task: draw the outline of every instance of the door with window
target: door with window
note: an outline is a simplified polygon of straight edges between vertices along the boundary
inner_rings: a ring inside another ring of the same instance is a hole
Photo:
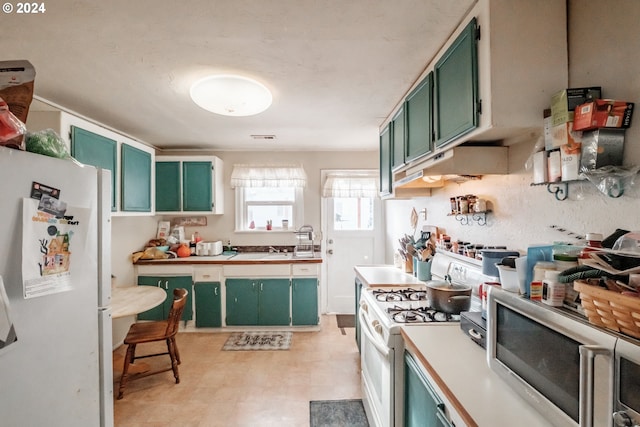
[[[355,301],[354,282],[354,266],[381,263],[384,259],[382,204],[377,189],[377,174],[367,171],[323,171],[323,212],[322,216],[323,230],[324,268],[323,312],[347,314],[354,314]]]

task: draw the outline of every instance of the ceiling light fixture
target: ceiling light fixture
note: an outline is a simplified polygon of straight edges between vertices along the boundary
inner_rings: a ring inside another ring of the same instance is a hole
[[[190,96],[197,105],[206,110],[217,114],[229,116],[249,116],[258,114],[266,110],[272,104],[272,94],[264,85],[254,80],[244,77],[232,75],[215,75],[203,78],[194,83],[190,90]]]

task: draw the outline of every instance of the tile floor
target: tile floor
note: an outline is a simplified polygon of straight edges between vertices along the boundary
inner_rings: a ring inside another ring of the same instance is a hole
[[[182,360],[180,367],[180,384],[175,384],[172,373],[168,372],[133,381],[128,384],[122,400],[114,400],[115,427],[212,427],[216,426],[235,427],[309,427],[309,400],[360,399],[359,355],[355,342],[355,328],[338,329],[335,315],[326,315],[321,318],[322,330],[318,332],[294,332],[290,351],[220,351],[230,333],[179,333],[177,341]],[[114,388],[116,391],[122,367],[119,363],[114,369]],[[142,359],[152,366],[165,357]],[[113,354],[123,356],[127,348],[121,346]]]

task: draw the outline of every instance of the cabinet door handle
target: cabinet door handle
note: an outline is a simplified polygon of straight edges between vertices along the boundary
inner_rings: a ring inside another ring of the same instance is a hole
[[[166,280],[165,283],[165,290],[168,290],[168,280]]]
[[[161,287],[161,280],[158,280],[157,285],[157,287]]]
[[[260,290],[262,293],[263,289],[263,284],[261,281],[260,286]]]
[[[214,295],[217,296],[218,294],[218,288],[214,288]]]

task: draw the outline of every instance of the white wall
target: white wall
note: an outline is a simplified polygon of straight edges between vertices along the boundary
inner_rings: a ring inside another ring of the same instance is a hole
[[[387,263],[392,263],[398,237],[405,233],[410,233],[409,215],[412,208],[429,210],[427,220],[419,223],[440,226],[454,239],[489,245],[506,245],[510,248],[524,250],[531,244],[567,240],[566,236],[548,227],[556,225],[578,234],[589,232],[601,232],[606,236],[618,229],[639,230],[640,189],[634,188],[618,199],[606,197],[589,184],[572,184],[569,189],[569,199],[557,202],[544,186],[530,187],[531,173],[523,167],[536,141],[528,141],[510,147],[509,166],[511,174],[504,176],[485,176],[482,180],[450,185],[433,191],[432,197],[385,201],[387,221]],[[640,39],[637,35],[637,26],[640,19],[640,2],[633,0],[611,1],[603,0],[570,0],[569,5],[569,87],[603,86],[603,97],[629,101],[640,105],[640,61],[635,53],[640,51]],[[450,209],[449,196],[474,194],[492,201],[493,209],[486,226],[471,225],[463,226],[447,214]],[[626,131],[625,150],[625,165],[640,165],[640,119],[635,117],[636,125]]]
[[[207,215],[207,227],[189,227],[184,230],[189,237],[195,230],[206,240],[231,240],[232,245],[250,246],[283,245],[296,245],[294,233],[265,232],[261,233],[235,233],[235,192],[229,185],[233,164],[301,164],[305,170],[308,179],[304,194],[304,222],[313,226],[315,231],[320,231],[321,217],[321,169],[378,169],[378,152],[284,152],[280,151],[248,152],[237,152],[200,152],[196,154],[219,156],[224,161],[224,201],[225,211],[224,215]],[[170,220],[172,216],[157,216],[155,217],[114,217],[112,223],[113,232],[112,243],[112,270],[118,285],[133,284],[134,276],[130,254],[141,249],[148,240],[155,237],[158,220]],[[174,154],[196,155],[195,152]]]

